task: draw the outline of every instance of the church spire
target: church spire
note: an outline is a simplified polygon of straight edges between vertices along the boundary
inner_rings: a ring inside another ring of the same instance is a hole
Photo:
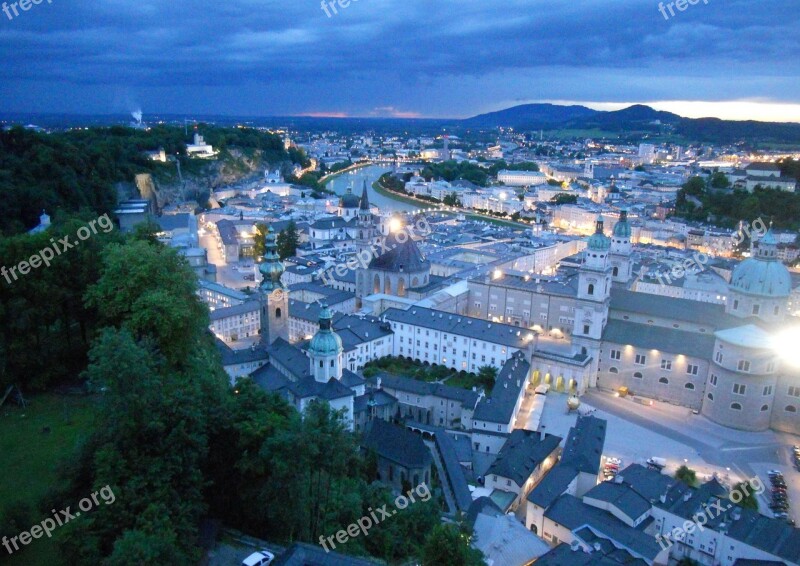
[[[363,190],[361,199],[360,204],[360,210],[367,212],[370,210],[370,205],[368,195],[368,190],[366,180],[364,180],[363,185]]]

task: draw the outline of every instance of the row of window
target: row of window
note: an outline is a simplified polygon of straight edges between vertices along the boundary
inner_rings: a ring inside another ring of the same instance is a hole
[[[742,411],[742,406],[739,402],[735,402],[730,404],[730,410],[735,410]],[[784,410],[786,412],[793,413],[797,413],[797,408],[792,405],[787,405]],[[769,410],[769,406],[765,404],[761,407],[760,411],[765,412]],[[712,393],[708,393],[707,398],[712,401],[715,399]]]
[[[753,304],[751,314],[754,316],[758,316],[760,313],[760,304]],[[733,306],[733,310],[739,310],[739,301],[734,299]],[[774,308],[774,315],[777,316],[780,314],[780,307],[776,305]]]

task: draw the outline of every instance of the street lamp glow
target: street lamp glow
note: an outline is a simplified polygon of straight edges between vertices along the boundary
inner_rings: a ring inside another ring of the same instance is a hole
[[[397,218],[392,218],[389,223],[389,226],[390,232],[394,233],[397,232],[402,229],[403,226],[401,221]]]
[[[783,361],[796,368],[800,367],[800,348],[797,347],[800,345],[800,326],[795,326],[783,330],[774,337],[773,349],[778,353]]]

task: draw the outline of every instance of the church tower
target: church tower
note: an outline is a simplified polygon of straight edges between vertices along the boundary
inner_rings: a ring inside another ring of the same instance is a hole
[[[609,265],[610,239],[604,235],[604,222],[602,216],[597,217],[595,233],[589,238],[583,261],[578,274],[578,290],[575,310],[572,343],[578,352],[594,359],[589,386],[594,387],[596,383],[600,346],[603,332],[608,319],[611,287],[611,269]]]
[[[259,266],[259,270],[263,277],[260,287],[262,308],[261,313],[261,320],[262,342],[266,344],[272,344],[278,338],[288,339],[288,319],[289,315],[288,308],[289,291],[283,285],[281,278],[285,270],[284,264],[280,260],[277,251],[276,236],[271,225],[265,237],[265,253]]]
[[[364,181],[362,195],[360,200],[357,224],[357,230],[356,245],[358,251],[370,248],[373,243],[377,243],[378,232],[373,219],[366,181]]]
[[[613,281],[617,282],[628,283],[632,277],[632,263],[631,259],[632,249],[631,237],[632,231],[627,215],[627,210],[623,209],[620,213],[620,219],[614,227],[613,234],[611,239],[610,260]]]
[[[323,304],[319,321],[320,329],[311,340],[308,351],[310,358],[311,372],[317,382],[326,383],[332,379],[341,380],[342,376],[343,352],[342,340],[332,328],[332,322],[333,314],[327,305]]]

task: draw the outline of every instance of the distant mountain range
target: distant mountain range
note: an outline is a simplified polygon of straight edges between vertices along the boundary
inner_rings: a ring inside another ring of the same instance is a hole
[[[691,119],[670,112],[658,111],[646,105],[635,105],[616,111],[599,111],[578,105],[566,106],[550,104],[526,104],[495,112],[480,115],[460,121],[463,126],[473,128],[509,127],[520,130],[546,130],[561,129],[590,130],[595,129],[617,134],[644,132],[661,133],[670,132],[690,140],[701,142],[732,143],[741,141],[754,142],[800,143],[800,124],[724,120],[713,118]]]

